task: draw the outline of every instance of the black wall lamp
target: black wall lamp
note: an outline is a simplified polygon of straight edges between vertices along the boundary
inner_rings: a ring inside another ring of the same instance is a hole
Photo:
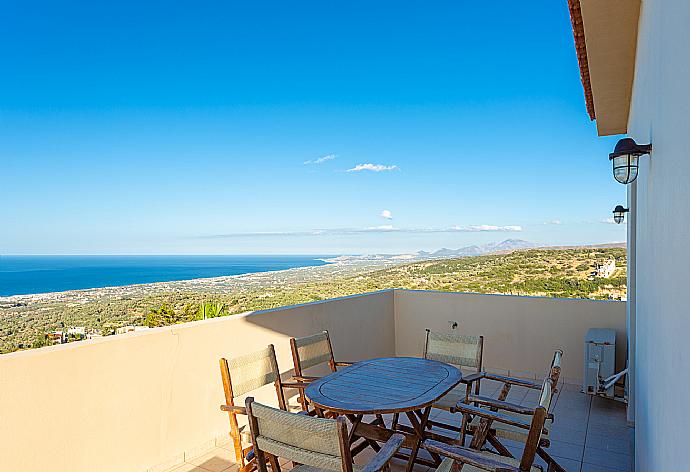
[[[613,211],[613,215],[614,221],[617,225],[618,224],[622,223],[624,220],[625,213],[629,212],[629,209],[625,208],[621,205],[617,205]]]
[[[650,154],[652,148],[652,144],[639,145],[631,138],[624,138],[619,140],[615,147],[614,152],[609,154],[609,158],[613,165],[613,173],[615,180],[623,184],[628,184],[633,182],[636,178],[638,174],[638,163],[639,157],[646,154]]]

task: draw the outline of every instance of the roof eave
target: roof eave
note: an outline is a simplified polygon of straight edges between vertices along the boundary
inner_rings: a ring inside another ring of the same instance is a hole
[[[595,120],[596,116],[595,113],[593,97],[591,87],[584,28],[580,3],[580,0],[568,0],[568,2],[576,51],[580,72],[580,76],[583,88],[587,112],[591,120]]]
[[[591,119],[595,119],[599,136],[626,133],[629,116],[635,70],[638,28],[640,8],[640,0],[568,0],[577,54],[588,113]]]

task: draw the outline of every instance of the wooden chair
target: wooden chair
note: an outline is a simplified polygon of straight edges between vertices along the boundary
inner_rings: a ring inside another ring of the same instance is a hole
[[[279,457],[289,460],[297,465],[292,470],[296,472],[324,472],[329,471],[352,472],[377,472],[388,468],[389,463],[406,439],[402,434],[393,434],[367,465],[362,466],[353,465],[346,422],[343,416],[333,419],[290,413],[254,402],[253,398],[246,398],[246,408],[259,472],[267,472],[267,460],[270,464],[273,472],[280,472]]]
[[[467,429],[473,436],[473,440],[470,446],[477,449],[482,448],[487,440],[501,455],[512,457],[510,453],[500,441],[502,439],[526,443],[528,436],[524,428],[508,423],[495,423],[489,428],[482,424],[480,417],[472,414],[473,408],[462,405],[458,409],[463,415],[463,424],[467,424]],[[536,407],[532,407],[505,402],[505,397],[495,400],[489,398],[469,396],[469,403],[487,408],[493,411],[500,412],[506,416],[525,423],[530,421]],[[549,433],[553,419],[553,414],[548,414],[545,423],[545,428],[537,448],[537,454],[548,464],[549,471],[565,471],[545,449],[550,446]],[[554,353],[547,378],[551,383],[551,396],[556,393],[561,371],[561,363],[563,351],[557,349]],[[508,381],[520,381],[520,379],[502,378]],[[529,388],[533,388],[533,383],[529,382]],[[515,384],[508,383],[503,385],[510,386]],[[499,397],[503,394],[503,389]]]
[[[435,360],[460,367],[463,372],[463,382],[435,403],[433,407],[454,413],[458,403],[464,403],[471,391],[473,384],[475,393],[479,395],[480,381],[483,376],[482,368],[483,348],[484,340],[483,336],[472,336],[448,333],[439,333],[427,329],[425,345],[423,355],[425,359]],[[434,426],[452,431],[461,432],[461,427],[437,421],[429,421],[430,426]]]
[[[507,397],[512,387],[517,386],[535,390],[541,390],[541,384],[529,380],[484,372],[481,379],[493,380],[502,383],[503,385],[497,398],[482,396],[476,394],[472,395],[472,402],[477,403],[482,403],[496,401],[504,401]],[[560,376],[561,362],[563,351],[556,350],[552,359],[548,375],[552,377],[556,374],[556,379]],[[556,387],[557,381],[553,386]]]
[[[436,453],[446,457],[435,472],[450,472],[458,469],[461,464],[463,472],[489,471],[494,472],[533,472],[542,471],[542,468],[534,463],[541,440],[545,432],[545,424],[553,395],[552,390],[553,385],[551,378],[546,378],[543,383],[538,404],[529,417],[529,421],[525,422],[508,415],[490,409],[467,405],[463,407],[471,410],[474,416],[480,418],[481,424],[489,429],[495,424],[501,423],[516,426],[525,432],[526,440],[522,456],[518,459],[488,451],[465,447],[461,445],[452,445],[432,440],[426,440],[423,445],[430,453]]]
[[[315,367],[327,364],[331,372],[335,372],[338,367],[348,366],[352,364],[351,362],[337,362],[335,361],[328,331],[325,330],[320,333],[298,338],[291,338],[290,341],[294,366],[294,373],[293,380],[297,382],[308,383],[321,377],[315,376],[306,376],[305,371]],[[307,400],[304,394],[304,389],[300,389],[299,394],[299,401],[304,411],[308,410]]]
[[[250,437],[248,429],[239,425],[238,420],[238,415],[247,415],[244,406],[235,406],[235,399],[252,391],[269,384],[274,384],[279,408],[283,410],[287,410],[283,388],[305,388],[306,384],[298,382],[282,382],[275,354],[274,346],[270,344],[264,349],[231,359],[220,358],[220,368],[226,402],[220,409],[228,412],[230,423],[230,435],[234,446],[235,456],[241,472],[250,472],[256,468]]]

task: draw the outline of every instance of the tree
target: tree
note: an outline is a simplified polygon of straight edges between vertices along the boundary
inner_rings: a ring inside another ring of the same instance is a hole
[[[32,344],[32,348],[38,348],[43,347],[47,345],[46,337],[46,333],[42,333],[38,335],[37,335],[34,340]]]
[[[159,309],[152,308],[146,317],[145,321],[145,325],[149,327],[156,327],[169,325],[174,324],[177,320],[177,316],[174,309],[170,308],[167,304],[162,304]]]
[[[218,302],[203,302],[199,307],[197,313],[197,319],[203,320],[209,318],[213,318],[223,316],[227,314],[227,307],[224,303]]]

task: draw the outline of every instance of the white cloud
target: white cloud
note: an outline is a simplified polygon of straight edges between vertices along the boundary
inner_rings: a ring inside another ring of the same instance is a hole
[[[519,232],[523,231],[523,227],[516,225],[497,226],[495,225],[481,225],[459,226],[456,225],[450,228],[454,231],[463,232]]]
[[[392,212],[389,210],[383,210],[380,215],[381,217],[386,219],[391,220],[393,219]]]
[[[546,225],[561,225],[562,223],[562,221],[558,219],[554,219],[543,223]]]
[[[366,228],[366,231],[372,231],[379,232],[377,231],[384,232],[393,231],[397,231],[394,227],[393,225],[379,225],[381,226],[370,227]]]
[[[337,157],[335,154],[328,154],[314,160],[308,160],[303,163],[305,165],[316,165],[321,164],[328,161],[333,160]]]
[[[392,232],[410,234],[445,233],[468,232],[520,232],[524,230],[521,226],[513,225],[502,226],[492,225],[484,225],[456,226],[444,228],[399,228],[389,224],[362,228],[341,228],[317,229],[306,231],[243,232],[205,236],[201,237],[208,238],[262,237],[269,236],[277,237],[290,236],[317,236],[340,235],[353,235],[371,233],[388,233]]]
[[[616,224],[616,223],[613,217],[609,217],[602,220],[601,219],[601,223],[610,224]]]
[[[384,165],[378,164],[367,163],[363,164],[358,164],[354,167],[346,170],[349,172],[358,172],[366,170],[376,172],[388,171],[399,170],[398,166],[394,165]]]

